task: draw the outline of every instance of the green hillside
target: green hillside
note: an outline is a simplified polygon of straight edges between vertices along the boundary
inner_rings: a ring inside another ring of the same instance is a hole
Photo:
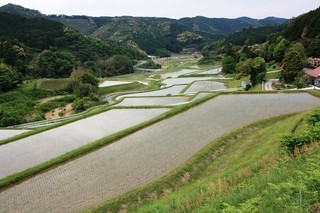
[[[162,50],[178,53],[184,48],[193,48],[200,50],[210,41],[220,39],[223,35],[232,33],[244,29],[244,28],[280,24],[286,21],[286,19],[271,17],[259,20],[246,17],[234,19],[197,17],[177,19],[161,18],[135,17],[100,17],[78,16],[54,15],[45,16],[37,11],[26,9],[17,5],[9,4],[0,8],[0,12],[6,12],[21,15],[27,17],[45,17],[59,22],[78,30],[86,35],[124,46],[132,46],[140,48],[150,54],[156,54],[161,55]],[[188,39],[181,39],[181,37],[186,38],[186,34]]]
[[[123,47],[113,44],[109,44],[100,40],[84,36],[84,35],[61,23],[42,18],[36,18],[32,19],[6,13],[0,13],[0,34],[1,42],[0,57],[3,58],[5,63],[16,68],[20,72],[26,76],[53,77],[69,77],[73,68],[80,66],[88,68],[97,73],[103,69],[97,65],[101,61],[109,59],[114,55],[127,55],[131,60],[147,57],[144,53],[134,47]]]

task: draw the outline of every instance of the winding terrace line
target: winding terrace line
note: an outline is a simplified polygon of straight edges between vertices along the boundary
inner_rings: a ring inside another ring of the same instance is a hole
[[[0,192],[0,212],[77,212],[107,199],[112,198],[155,180],[163,176],[180,165],[213,140],[228,132],[257,120],[279,115],[306,110],[320,106],[320,100],[308,94],[271,94],[249,95],[229,95],[219,96],[196,107],[168,119],[155,124],[133,134],[116,142],[75,160],[32,178],[16,186]]]

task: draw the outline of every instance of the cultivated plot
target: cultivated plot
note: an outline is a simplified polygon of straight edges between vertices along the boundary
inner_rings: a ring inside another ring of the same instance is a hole
[[[217,68],[210,70],[199,73],[200,74],[218,74],[222,71],[222,67],[218,67],[220,68]]]
[[[176,85],[178,86],[174,86],[167,88],[163,89],[149,92],[139,93],[130,94],[118,96],[116,99],[116,100],[120,100],[121,98],[130,97],[143,97],[162,96],[173,95],[177,95],[187,86],[185,85]]]
[[[169,110],[170,109],[123,109],[121,110],[112,110],[63,126],[50,130],[7,144],[0,146],[0,178],[3,178],[14,173],[24,170],[56,157],[99,139],[120,131],[138,124],[161,114]]]
[[[162,83],[167,85],[168,86],[184,84],[189,84],[196,81],[201,81],[213,79],[210,77],[191,77],[189,78],[173,78],[164,80]]]
[[[230,95],[220,96],[171,118],[162,121],[133,134],[101,149],[39,175],[5,191],[0,192],[0,204],[2,212],[76,212],[107,199],[109,199],[157,179],[180,165],[213,140],[228,132],[257,120],[268,118],[273,116],[306,110],[320,106],[320,100],[308,94],[264,94],[260,95]]]
[[[99,84],[99,87],[105,87],[118,85],[129,84],[133,82],[116,81],[104,81],[103,83]]]
[[[179,75],[184,75],[193,73],[197,71],[197,70],[184,69],[176,72],[168,73],[162,75],[163,78],[170,78],[168,77],[172,78],[175,78],[181,76]]]
[[[17,135],[21,134],[28,131],[30,130],[13,130],[7,129],[9,130],[4,129],[1,129],[0,132],[0,140],[3,140],[14,136]]]
[[[224,83],[212,81],[196,81],[198,82],[194,82],[184,93],[185,94],[194,94],[201,91],[216,91],[227,90],[227,88]]]
[[[120,103],[116,105],[119,106],[166,106],[175,105],[179,104],[184,103],[187,101],[187,97],[154,97],[142,98],[138,98],[134,97],[136,98],[126,98]]]

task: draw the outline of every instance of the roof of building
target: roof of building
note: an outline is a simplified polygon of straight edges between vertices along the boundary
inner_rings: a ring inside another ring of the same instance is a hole
[[[320,77],[320,66],[318,67],[315,69],[314,69],[307,73],[309,75],[316,78]]]

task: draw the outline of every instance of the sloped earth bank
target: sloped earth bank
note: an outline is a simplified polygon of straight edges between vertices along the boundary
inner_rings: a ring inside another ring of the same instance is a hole
[[[13,142],[0,146],[0,179],[17,172],[19,172],[44,162],[80,147],[94,141],[138,124],[153,118],[169,110],[169,109],[115,109],[78,121],[47,131]]]
[[[180,165],[214,139],[228,132],[257,120],[294,112],[306,110],[320,106],[320,100],[308,94],[262,94],[260,95],[229,95],[219,96],[196,107],[163,121],[157,123],[101,149],[44,173],[0,193],[0,202],[1,212],[77,212],[105,200],[109,199],[155,180],[163,176]]]

